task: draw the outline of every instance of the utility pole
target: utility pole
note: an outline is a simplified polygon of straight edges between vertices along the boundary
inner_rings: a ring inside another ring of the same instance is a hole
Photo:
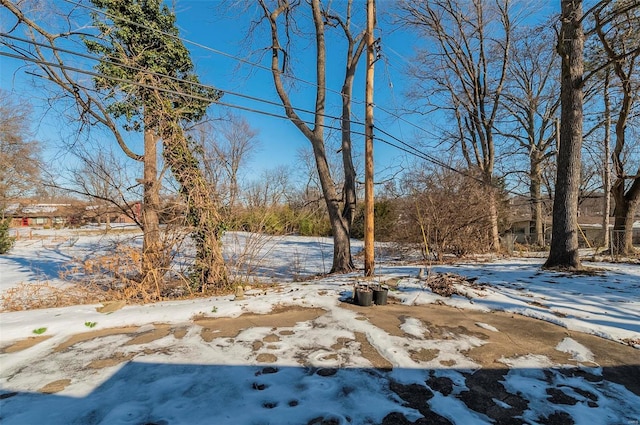
[[[374,176],[373,157],[373,96],[374,74],[375,50],[374,34],[375,20],[375,5],[374,0],[367,0],[367,28],[366,32],[367,52],[366,58],[365,107],[365,209],[364,232],[364,272],[366,278],[374,275],[374,187],[373,180]]]

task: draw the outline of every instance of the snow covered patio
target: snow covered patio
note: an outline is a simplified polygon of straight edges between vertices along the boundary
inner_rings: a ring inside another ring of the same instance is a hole
[[[296,283],[286,276],[295,258],[296,273],[309,275],[321,270],[331,252],[329,241],[320,238],[273,238],[263,244],[259,272],[276,285],[248,290],[241,301],[228,296],[125,307],[100,314],[101,304],[0,313],[1,422],[8,424],[385,424],[635,424],[640,416],[640,267],[632,264],[594,264],[605,271],[591,275],[569,275],[540,271],[541,259],[517,258],[430,268],[430,273],[454,273],[471,279],[474,284],[457,283],[453,297],[437,296],[418,275],[421,266],[378,263],[376,280],[390,285],[389,305],[361,307],[349,302],[358,275],[342,275]],[[97,243],[94,236],[82,236],[71,246],[53,247],[21,241],[11,254],[0,258],[0,283],[3,291],[20,282],[37,282],[46,276],[54,282],[57,268]]]

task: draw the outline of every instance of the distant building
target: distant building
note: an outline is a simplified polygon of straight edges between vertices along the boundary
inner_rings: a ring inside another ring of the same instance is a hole
[[[41,203],[15,203],[10,205],[5,209],[4,214],[12,219],[11,227],[59,227],[82,224],[83,218],[83,205],[79,203],[62,203],[58,204],[52,203],[47,204]]]
[[[581,198],[578,211],[579,239],[580,247],[593,247],[602,246],[604,234],[602,225],[603,219],[603,194],[600,193]],[[510,209],[509,228],[505,233],[512,234],[516,242],[522,244],[531,244],[535,242],[535,223],[532,219],[528,198],[522,197],[517,197],[510,200]],[[545,198],[544,203],[543,231],[546,245],[551,242],[552,218],[552,200]],[[640,245],[640,209],[636,214],[636,220],[633,226],[633,245]],[[610,218],[608,231],[612,232],[614,220],[613,209],[609,212]]]
[[[30,200],[22,200],[8,205],[4,211],[5,217],[11,218],[11,227],[36,227],[47,228],[83,225],[87,223],[110,224],[132,224],[141,219],[141,203],[137,202],[131,205],[131,216],[124,213],[117,206],[110,204],[97,205],[92,203],[77,201],[62,203],[41,203]]]

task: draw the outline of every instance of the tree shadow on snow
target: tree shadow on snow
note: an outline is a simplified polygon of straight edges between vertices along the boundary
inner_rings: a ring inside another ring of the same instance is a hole
[[[636,424],[640,413],[640,365],[605,368],[480,369],[475,371],[459,369],[402,369],[290,367],[257,365],[244,366],[150,363],[132,361],[115,370],[114,374],[84,397],[55,394],[34,393],[11,390],[11,377],[0,394],[0,421],[4,424],[44,423],[51,424],[124,424],[141,425],[206,424],[385,424],[473,424],[477,423],[562,425],[588,423]],[[80,383],[70,380],[71,388]],[[56,380],[47,387],[55,388]]]

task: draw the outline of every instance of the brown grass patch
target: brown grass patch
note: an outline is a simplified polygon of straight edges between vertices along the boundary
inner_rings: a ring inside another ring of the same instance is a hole
[[[101,369],[116,366],[121,363],[126,362],[132,359],[136,355],[133,353],[126,354],[120,353],[116,353],[108,358],[95,360],[90,363],[87,367],[93,369]]]
[[[418,362],[422,361],[427,362],[433,360],[438,357],[440,351],[433,349],[422,349],[419,351],[410,351],[410,356],[414,361]]]
[[[155,328],[149,332],[145,332],[128,341],[125,345],[133,345],[146,344],[162,338],[168,336],[171,332],[171,326],[164,324],[154,324]]]
[[[273,363],[277,361],[277,356],[274,355],[269,353],[261,353],[256,357],[257,362],[264,363]]]
[[[37,282],[35,283],[21,283],[14,287],[10,288],[0,295],[0,311],[18,311],[34,309],[50,308],[75,305],[100,303],[108,299],[108,294],[94,285],[82,286],[75,285],[55,286],[47,282]]]
[[[281,328],[292,327],[298,323],[316,319],[325,313],[325,310],[318,308],[307,308],[292,306],[287,307],[283,306],[276,306],[270,313],[264,314],[246,314],[233,318],[226,317],[218,318],[208,317],[200,315],[192,319],[195,324],[202,327],[201,336],[205,342],[210,342],[216,338],[235,338],[241,331],[252,327],[269,326],[276,329]]]

